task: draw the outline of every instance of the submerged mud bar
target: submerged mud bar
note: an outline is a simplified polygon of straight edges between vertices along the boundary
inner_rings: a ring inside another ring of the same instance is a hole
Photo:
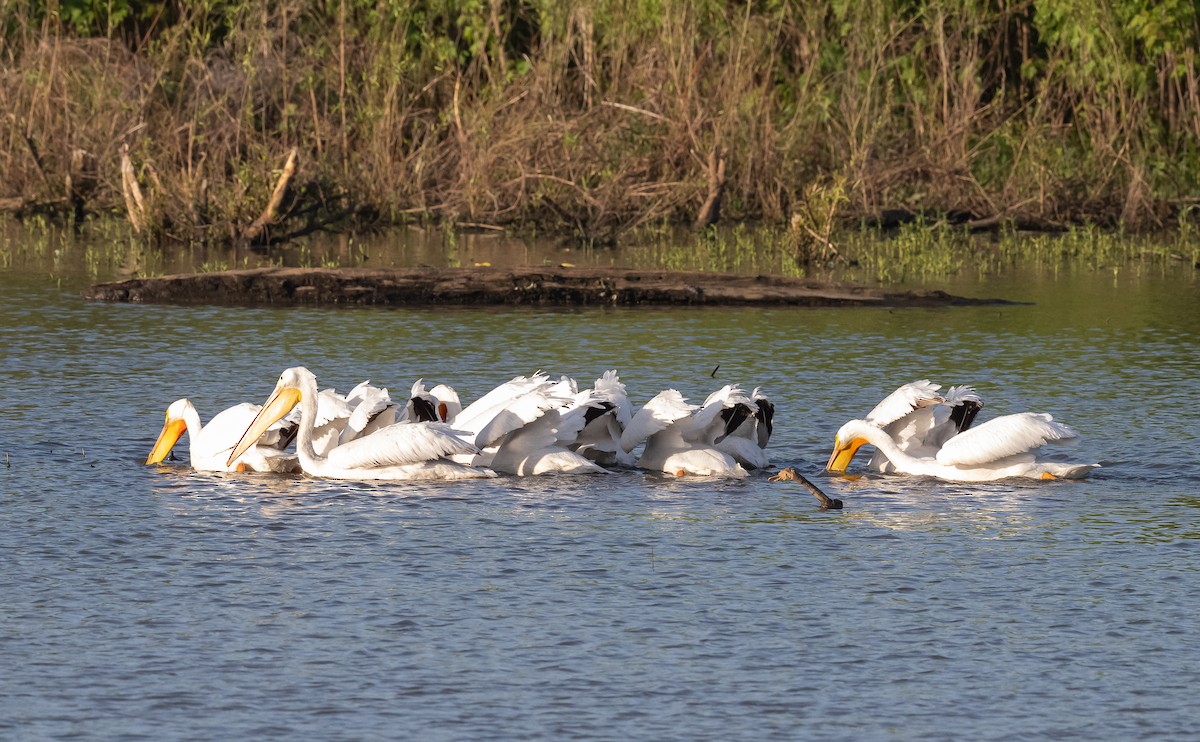
[[[834,284],[796,278],[679,271],[537,267],[418,269],[387,270],[340,268],[265,268],[132,279],[92,286],[83,293],[84,299],[114,302],[186,304],[333,306],[523,305],[548,306],[720,305],[837,306],[937,306],[1008,303],[1000,300],[962,298],[935,290],[894,291],[880,288]]]

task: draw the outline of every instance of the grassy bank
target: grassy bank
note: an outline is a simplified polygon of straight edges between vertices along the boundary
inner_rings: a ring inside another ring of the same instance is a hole
[[[1131,0],[1100,9],[1084,0],[807,2],[780,0],[752,4],[674,0],[487,0],[110,2],[9,0],[0,10],[0,209],[27,214],[127,213],[151,240],[265,241],[318,229],[425,219],[572,234],[602,243],[638,225],[755,219],[801,235],[805,258],[824,258],[836,225],[893,213],[945,214],[980,227],[1006,222],[1038,227],[1090,225],[1148,231],[1189,221],[1200,190],[1200,75],[1195,4]],[[282,175],[293,151],[294,173]]]

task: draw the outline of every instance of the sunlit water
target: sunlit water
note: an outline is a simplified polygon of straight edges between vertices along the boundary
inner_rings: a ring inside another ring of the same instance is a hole
[[[1200,657],[1194,649],[1200,600],[1200,473],[1194,405],[1200,394],[1200,295],[1191,269],[1070,270],[948,286],[953,291],[1034,302],[1028,305],[920,309],[277,310],[88,304],[77,292],[100,273],[24,264],[0,271],[0,668],[0,737],[143,739],[868,739],[1157,738],[1191,735],[1199,726]],[[672,385],[696,401],[724,382],[763,387],[778,405],[774,462],[796,466],[847,505],[824,513],[804,489],[756,475],[742,482],[678,480],[651,474],[413,484],[332,483],[301,478],[193,474],[185,464],[142,466],[169,402],[188,395],[206,418],[236,401],[264,401],[282,367],[304,363],[340,391],[368,378],[402,395],[416,378],[453,383],[467,400],[519,373],[569,373],[585,383],[616,367],[637,404]],[[980,418],[1029,409],[1050,411],[1084,436],[1070,458],[1104,464],[1089,481],[959,485],[898,476],[819,477],[836,429],[904,381],[975,384],[989,403]]]

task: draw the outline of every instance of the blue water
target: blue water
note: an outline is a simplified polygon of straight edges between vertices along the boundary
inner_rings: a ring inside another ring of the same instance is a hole
[[[0,739],[755,739],[1115,739],[1189,737],[1199,726],[1200,653],[1194,648],[1200,599],[1200,478],[1194,405],[1200,394],[1200,293],[1191,270],[1017,277],[952,289],[1034,302],[1028,305],[927,310],[284,310],[105,305],[79,301],[79,284],[32,272],[0,272],[0,671]],[[672,385],[697,402],[723,382],[764,387],[779,408],[772,457],[816,479],[846,509],[824,512],[803,488],[757,475],[740,482],[681,480],[633,471],[602,477],[516,479],[427,484],[333,483],[299,477],[194,474],[181,462],[143,466],[169,402],[188,395],[206,418],[236,401],[264,401],[280,369],[300,362],[342,392],[366,378],[403,394],[416,378],[454,384],[467,400],[519,373],[569,373],[585,383],[616,367],[636,404]],[[988,403],[980,418],[1028,409],[1050,411],[1084,436],[1070,458],[1104,464],[1088,481],[961,485],[900,476],[820,477],[835,431],[901,383],[926,376],[944,384],[974,383]]]

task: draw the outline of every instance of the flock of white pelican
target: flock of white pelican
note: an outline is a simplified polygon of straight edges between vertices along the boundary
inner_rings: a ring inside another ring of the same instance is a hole
[[[184,398],[170,405],[163,427],[146,463],[163,461],[185,431],[189,436],[192,467],[198,470],[292,472],[333,479],[372,480],[447,480],[511,475],[572,474],[608,474],[613,466],[636,467],[681,476],[746,477],[749,469],[769,467],[766,450],[773,424],[774,405],[757,389],[749,394],[735,385],[722,386],[699,405],[689,404],[676,389],[664,390],[635,412],[616,371],[608,371],[585,391],[569,376],[554,380],[544,373],[513,378],[464,407],[455,389],[443,384],[426,390],[423,380],[416,381],[406,403],[393,402],[388,390],[364,382],[343,397],[331,389],[320,390],[314,373],[303,367],[285,369],[264,406],[243,403],[221,413],[203,427],[194,406]],[[294,453],[286,452],[294,440]]]
[[[185,431],[189,436],[191,466],[196,470],[304,473],[314,477],[357,480],[449,480],[509,475],[606,474],[614,467],[633,467],[680,476],[743,478],[751,470],[771,467],[767,451],[774,424],[774,405],[758,388],[748,393],[736,385],[724,385],[698,405],[688,403],[679,391],[667,388],[635,411],[616,371],[609,371],[583,391],[570,376],[554,380],[542,372],[505,382],[465,407],[456,391],[443,383],[427,390],[422,379],[414,383],[406,402],[393,401],[387,389],[364,382],[345,395],[319,388],[315,375],[303,366],[285,369],[264,406],[243,403],[222,411],[203,427],[198,412],[186,398],[169,405],[163,427],[145,463],[164,461]],[[984,402],[972,387],[959,386],[939,395],[940,386],[924,379],[901,386],[861,419],[848,421],[838,430],[826,471],[843,474],[862,445],[875,447],[867,469],[974,483],[1021,476],[1042,479],[1082,478],[1098,465],[1064,463],[1038,457],[1044,444],[1075,442],[1075,431],[1044,413],[1027,412],[1002,416],[971,427]]]

